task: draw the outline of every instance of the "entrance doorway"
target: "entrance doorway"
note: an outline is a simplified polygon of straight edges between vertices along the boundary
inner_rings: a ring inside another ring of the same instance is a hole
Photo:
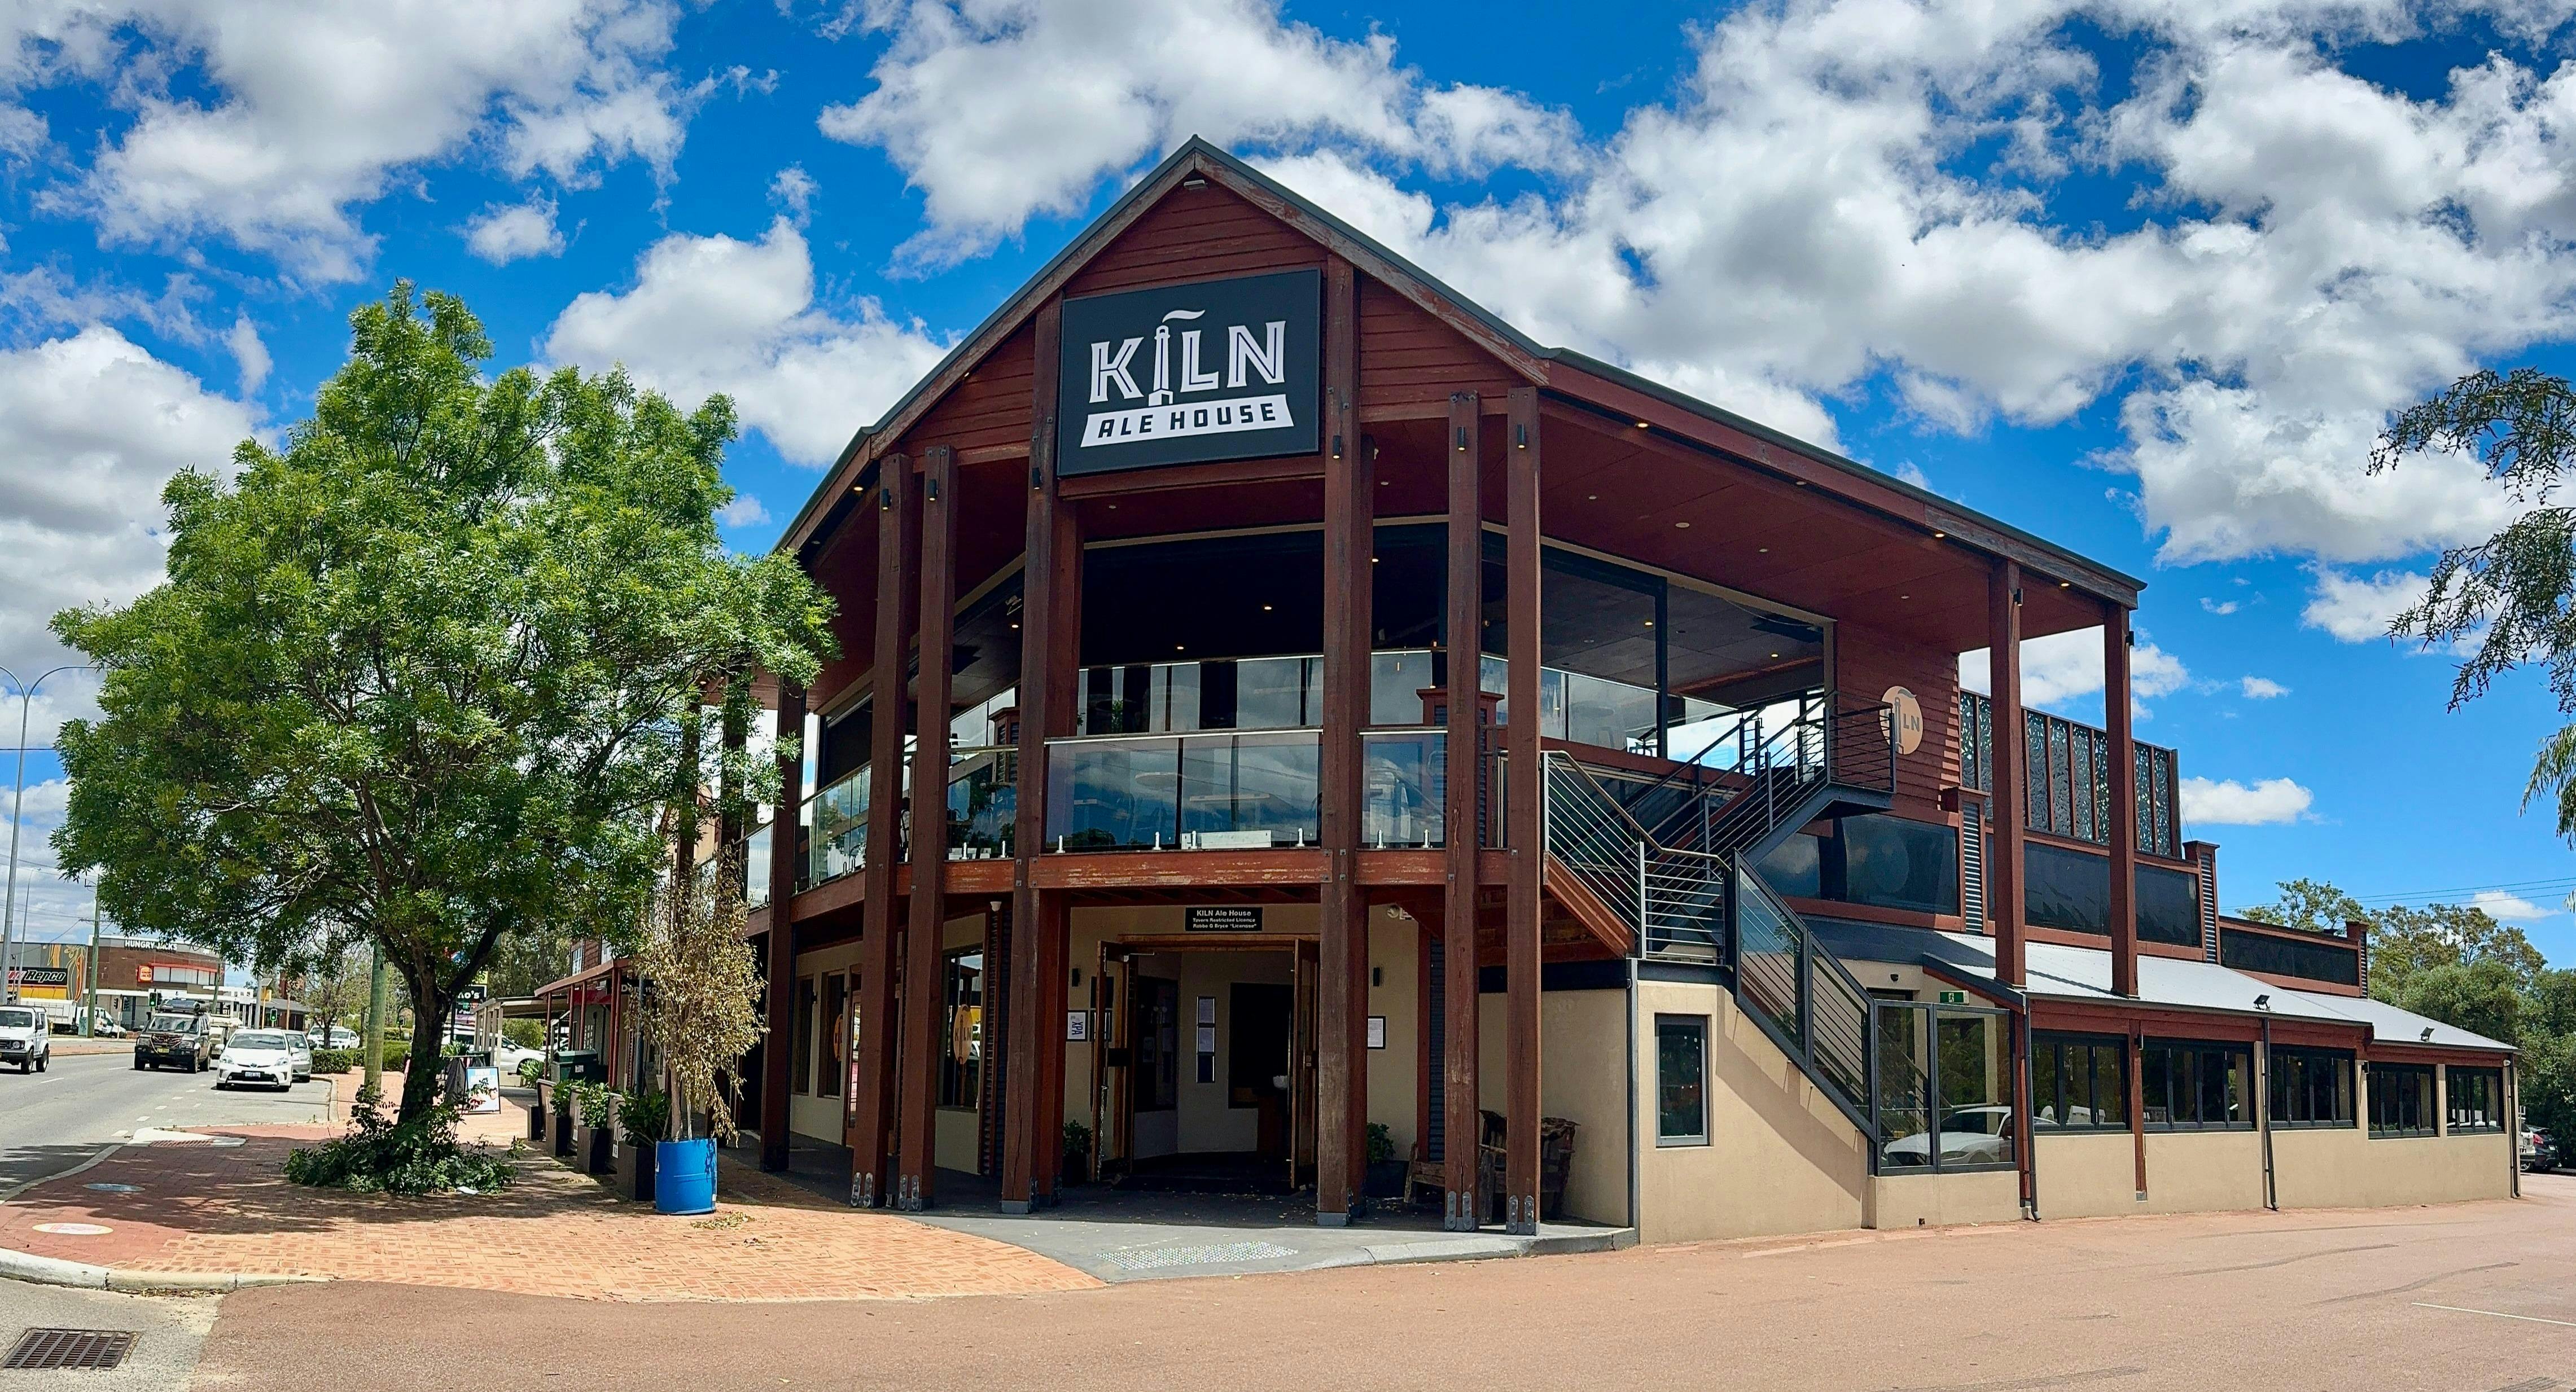
[[[1315,1152],[1315,1004],[1320,961],[1315,939],[1285,935],[1138,935],[1103,943],[1094,980],[1092,1121],[1095,1176],[1126,1187],[1206,1192],[1293,1192],[1313,1182]]]

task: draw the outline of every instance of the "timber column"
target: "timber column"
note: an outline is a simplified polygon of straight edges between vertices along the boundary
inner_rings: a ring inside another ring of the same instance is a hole
[[[2018,990],[2026,980],[2023,942],[2025,835],[2029,804],[2020,677],[2022,575],[2018,562],[1999,558],[1990,574],[1989,613],[1990,690],[1993,727],[1991,750],[1993,826],[1989,855],[1989,897],[1994,926],[1997,980]]]
[[[1323,548],[1325,593],[1339,599],[1324,606],[1319,838],[1330,866],[1320,899],[1317,1149],[1317,1222],[1324,1227],[1346,1225],[1364,1180],[1367,1066],[1365,1030],[1370,928],[1367,899],[1356,872],[1365,809],[1361,730],[1368,724],[1371,673],[1373,514],[1369,461],[1356,429],[1356,271],[1336,257],[1326,267],[1324,366],[1326,429]]]
[[[857,1001],[858,1027],[854,1112],[848,1129],[853,1168],[851,1199],[853,1206],[876,1208],[892,1201],[891,1166],[895,1119],[896,974],[896,864],[901,857],[902,765],[908,708],[906,670],[914,617],[912,599],[920,580],[920,520],[916,483],[908,456],[890,453],[878,462],[879,569],[874,634],[869,801],[863,868],[864,922]]]
[[[1505,1211],[1508,1231],[1532,1236],[1538,1232],[1541,1161],[1541,875],[1544,853],[1541,810],[1545,791],[1539,736],[1541,629],[1540,416],[1535,388],[1523,385],[1509,390],[1506,449],[1506,634],[1508,653],[1505,740],[1508,787],[1502,817],[1509,864],[1505,921],[1506,973],[1506,1070]]]
[[[944,871],[947,855],[947,780],[953,677],[956,509],[956,467],[953,449],[937,444],[925,450],[920,509],[919,661],[910,848],[912,875],[904,975],[907,1008],[903,1011],[897,1176],[891,1195],[895,1207],[914,1212],[932,1203],[935,1172],[935,1115],[945,1020]]]
[[[1054,689],[1055,628],[1060,608],[1053,580],[1060,506],[1055,489],[1054,448],[1061,300],[1051,298],[1035,313],[1030,459],[1024,540],[1022,639],[1011,923],[1000,1208],[1022,1214],[1052,1195],[1059,1146],[1050,1142],[1046,1119],[1061,1108],[1043,1106],[1044,1082],[1062,1055],[1062,1018],[1047,1014],[1049,978],[1062,971],[1061,906],[1033,884],[1032,864],[1042,850],[1046,821],[1046,743],[1060,701]]]
[[[790,752],[790,741],[801,742],[806,696],[801,686],[781,676],[777,700],[777,760],[780,794],[772,820],[770,925],[766,947],[765,1033],[760,1100],[761,1168],[782,1173],[790,1166],[790,1071],[794,1041],[794,930],[791,908],[799,867],[798,820],[803,798],[803,751]]]
[[[1445,1009],[1444,1230],[1474,1231],[1482,1224],[1477,1177],[1482,1131],[1479,1091],[1479,973],[1477,939],[1477,895],[1480,840],[1478,735],[1481,602],[1480,400],[1470,392],[1451,395],[1448,426],[1447,594],[1444,626],[1446,711],[1444,752],[1444,1005]]]
[[[2124,997],[2137,997],[2138,945],[2135,888],[2138,850],[2135,751],[2132,726],[2129,610],[2107,600],[2104,606],[2105,723],[2111,767],[2109,849],[2110,873],[2109,925],[2113,992]]]

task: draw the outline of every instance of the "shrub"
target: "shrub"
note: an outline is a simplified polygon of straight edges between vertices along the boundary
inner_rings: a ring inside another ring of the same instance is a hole
[[[351,1071],[361,1066],[363,1060],[362,1051],[356,1049],[318,1048],[313,1051],[313,1069],[316,1074],[335,1074]]]
[[[455,1136],[460,1107],[452,1100],[437,1103],[410,1124],[397,1123],[384,1110],[379,1089],[362,1089],[356,1101],[350,1131],[318,1146],[295,1149],[288,1157],[283,1170],[289,1181],[309,1186],[409,1195],[455,1191],[488,1192],[507,1186],[513,1179],[520,1146],[514,1141],[507,1152],[462,1145]]]
[[[1371,1122],[1366,1125],[1366,1162],[1372,1164],[1382,1164],[1396,1160],[1398,1156],[1389,1128],[1383,1123]]]
[[[389,1039],[384,1046],[382,1065],[383,1069],[394,1072],[401,1072],[407,1069],[411,1046],[407,1040],[399,1042]]]
[[[541,1059],[522,1059],[515,1071],[522,1084],[531,1087],[535,1086],[543,1076],[544,1068]]]
[[[626,1094],[619,1098],[617,1108],[618,1122],[625,1141],[631,1145],[655,1143],[667,1138],[670,1118],[668,1097],[659,1090]]]
[[[539,1049],[544,1048],[544,1025],[538,1020],[522,1018],[506,1019],[502,1025],[502,1037],[507,1041],[522,1048]]]

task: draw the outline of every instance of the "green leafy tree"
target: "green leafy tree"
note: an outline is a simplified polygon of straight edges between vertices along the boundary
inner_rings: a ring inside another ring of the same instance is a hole
[[[2396,1004],[2414,1013],[2506,1043],[2515,1043],[2521,1035],[2524,1001],[2512,970],[2494,957],[2470,962],[2439,965],[2418,973],[2406,984]]]
[[[236,479],[185,471],[169,483],[168,580],[129,605],[61,613],[55,631],[105,669],[101,719],[65,725],[60,746],[72,793],[55,845],[66,873],[98,871],[104,910],[127,927],[207,943],[231,959],[274,964],[333,924],[381,945],[414,1011],[401,1124],[419,1122],[435,1100],[440,1047],[458,989],[477,978],[504,942],[549,930],[628,939],[645,918],[666,848],[661,809],[699,776],[679,761],[677,730],[712,684],[757,668],[807,680],[829,645],[829,602],[786,556],[735,557],[720,544],[713,513],[731,497],[719,470],[736,418],[721,396],[688,414],[616,373],[482,374],[490,340],[460,300],[403,285],[352,315],[352,356],[276,449],[248,440],[235,450]]]
[[[2418,974],[2441,967],[2493,963],[2501,969],[2517,991],[2528,990],[2547,964],[2521,928],[2500,923],[2484,910],[2471,906],[2436,904],[2421,907],[2393,906],[2369,913],[2373,992],[2386,1000],[2402,1002],[2402,993]]]
[[[2274,903],[2246,910],[2244,916],[2254,921],[2317,932],[2341,934],[2348,923],[2368,917],[2360,903],[2330,883],[2301,878],[2277,883],[2282,896]]]
[[[345,946],[331,945],[318,952],[304,969],[300,995],[310,1029],[327,1042],[332,1029],[345,1021],[362,1015],[368,986],[368,965],[364,958]]]
[[[2516,504],[2516,518],[2483,542],[2446,549],[2433,567],[2426,596],[2393,618],[2390,632],[2429,646],[2465,648],[2450,697],[2453,710],[2487,691],[2496,679],[2528,663],[2541,665],[2562,712],[2576,715],[2576,512],[2555,499],[2576,452],[2576,392],[2565,380],[2526,367],[2504,374],[2481,370],[2400,414],[2377,443],[2369,468],[2374,473],[2396,468],[2409,457],[2426,454],[2474,458]],[[2558,833],[2576,840],[2576,725],[2567,725],[2543,740],[2525,789],[2523,807],[2544,797],[2555,803]]]

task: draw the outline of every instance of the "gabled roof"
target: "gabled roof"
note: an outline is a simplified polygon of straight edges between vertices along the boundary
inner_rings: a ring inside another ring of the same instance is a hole
[[[1439,318],[1540,387],[1586,401],[1602,386],[1640,394],[1745,442],[1754,451],[1822,467],[1823,483],[1861,507],[1876,507],[1872,494],[1907,503],[1912,517],[1965,542],[2030,561],[2099,595],[2133,608],[2143,581],[1836,453],[1575,350],[1546,346],[1340,219],[1201,137],[1193,136],[1107,209],[957,345],[876,422],[859,429],[783,534],[778,548],[794,552],[813,539],[834,503],[851,493],[879,451],[878,441],[897,440],[939,401],[966,370],[1002,344],[1080,269],[1142,215],[1188,178],[1205,178],[1248,200],[1353,263],[1358,269]]]

